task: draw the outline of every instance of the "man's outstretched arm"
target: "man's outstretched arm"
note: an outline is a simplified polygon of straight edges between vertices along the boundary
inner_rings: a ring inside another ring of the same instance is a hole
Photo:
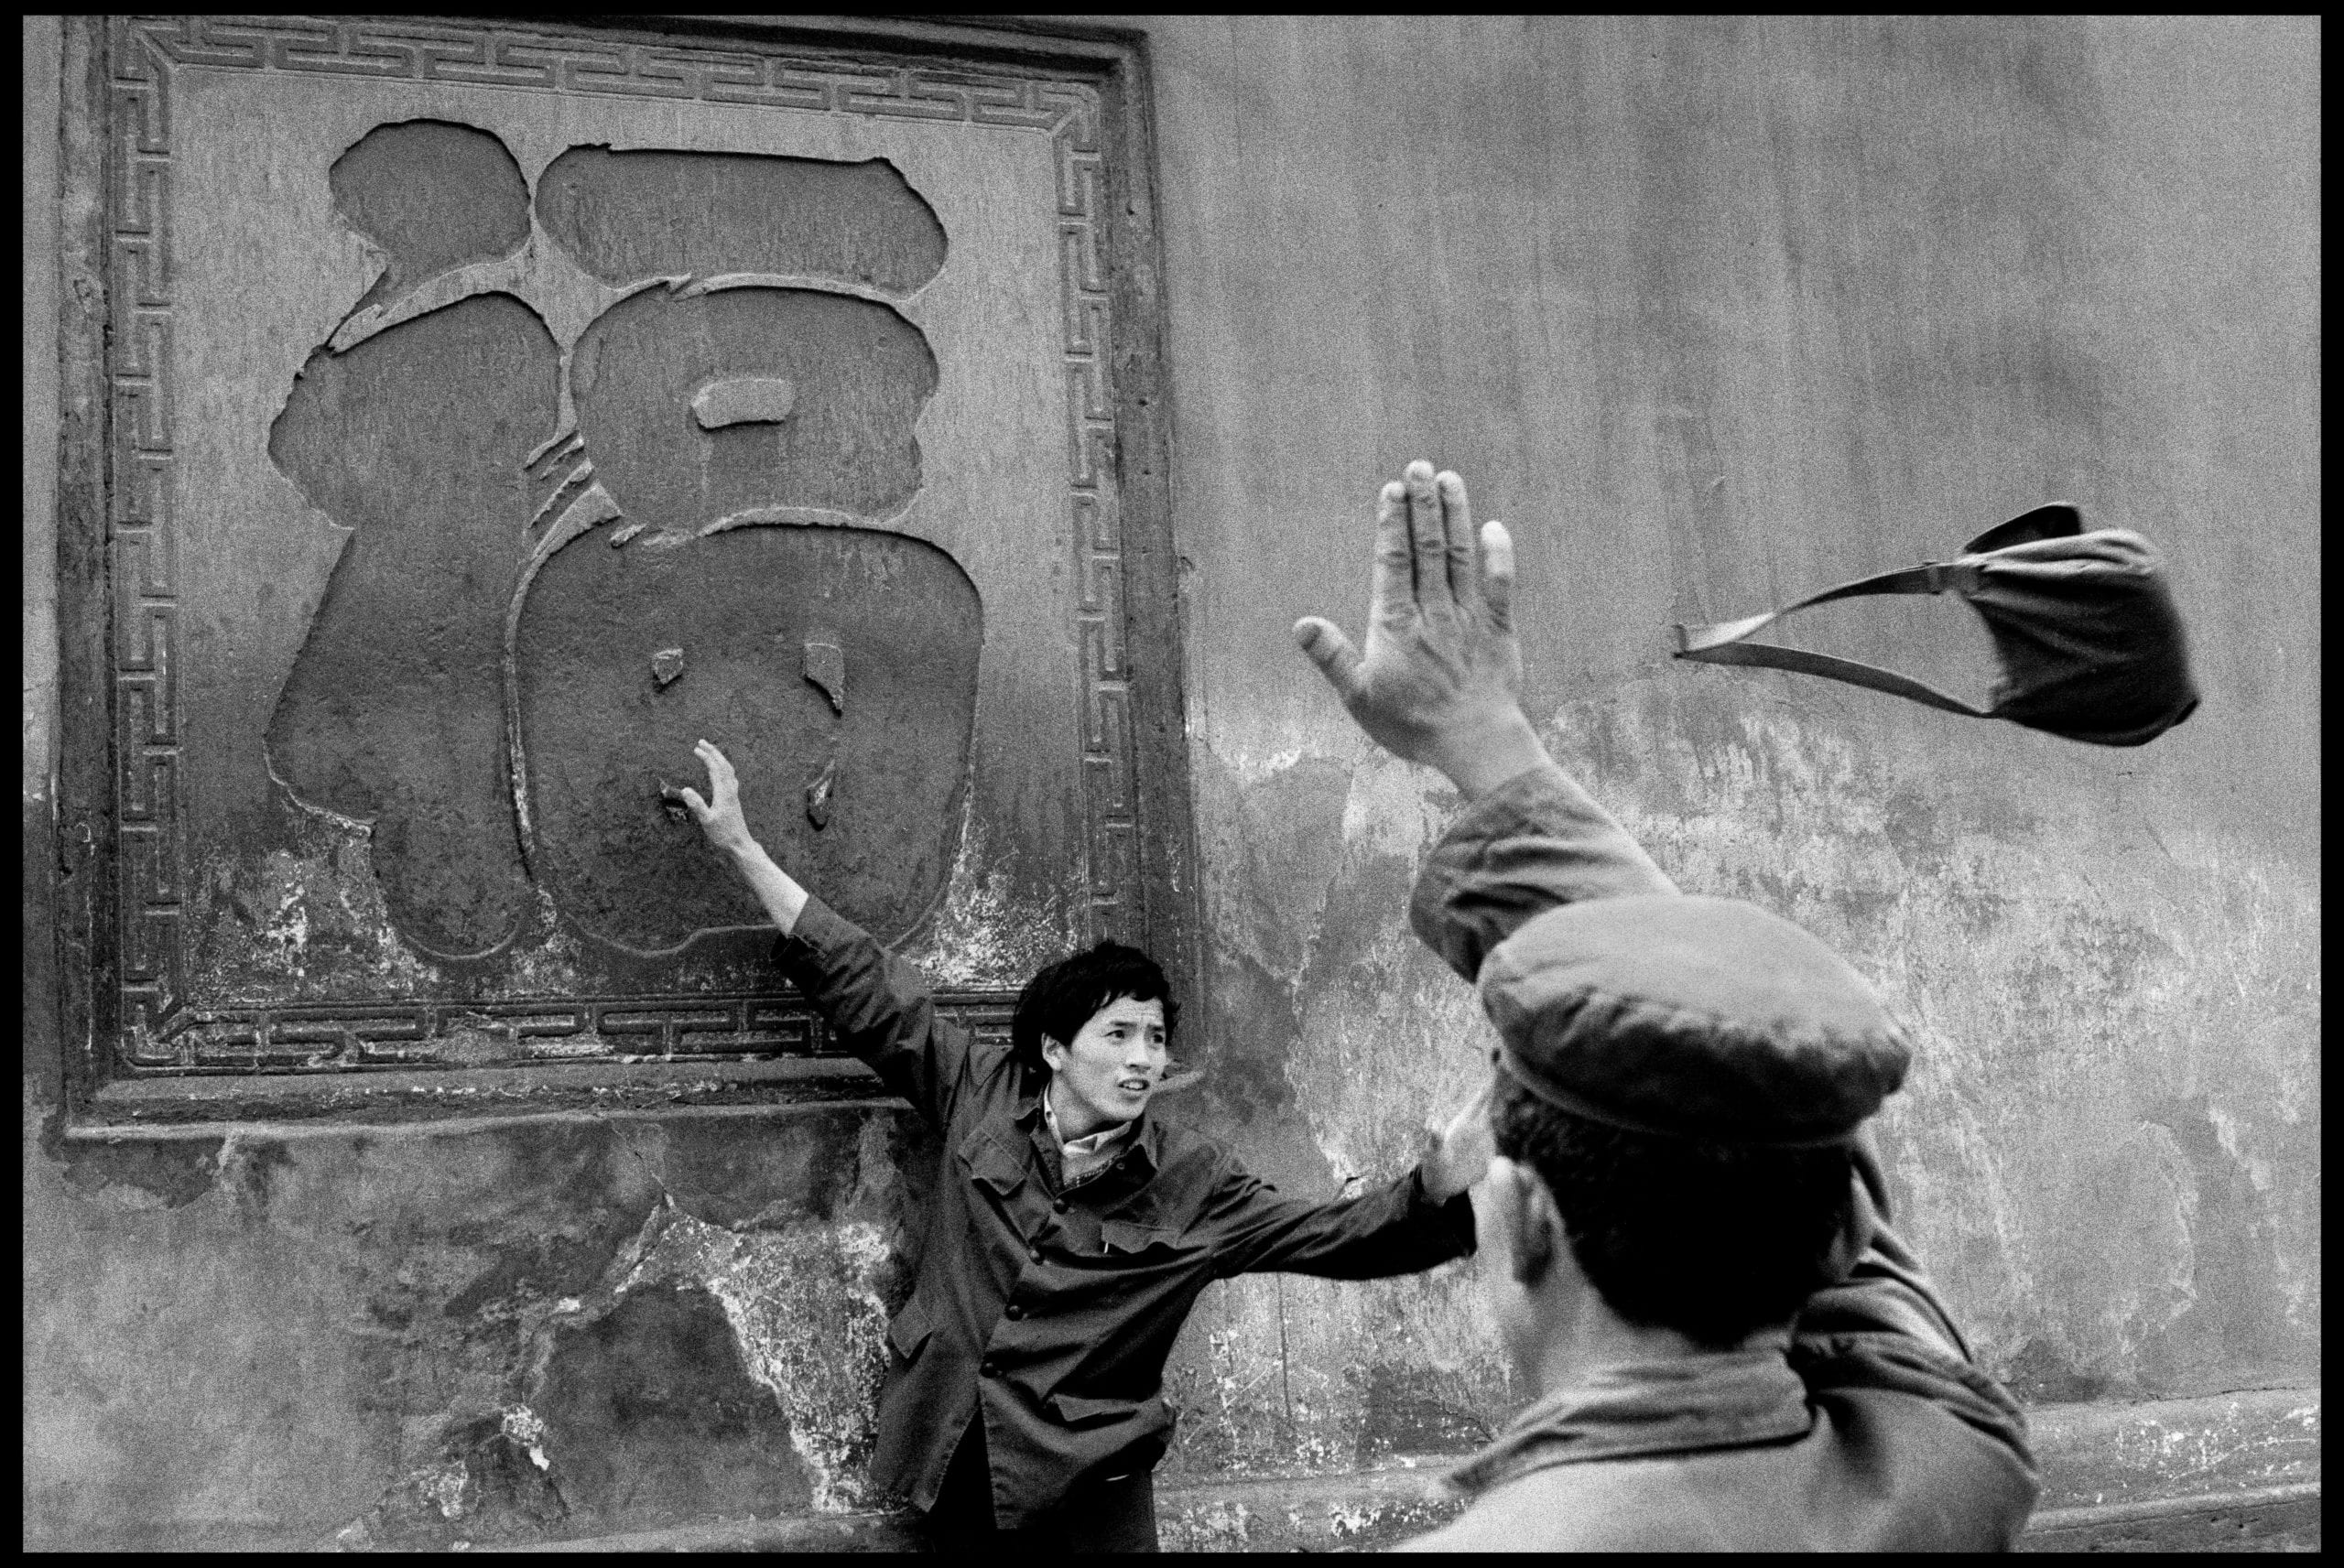
[[[1426,1125],[1422,1159],[1409,1173],[1349,1198],[1319,1203],[1286,1199],[1232,1162],[1209,1206],[1205,1223],[1216,1232],[1216,1268],[1224,1277],[1256,1271],[1293,1271],[1340,1279],[1378,1278],[1419,1271],[1474,1250],[1476,1237],[1467,1193],[1486,1170],[1494,1151],[1488,1112],[1492,1086],[1488,1082],[1441,1127]]]
[[[781,957],[784,972],[827,1021],[841,1044],[874,1069],[891,1090],[910,1101],[936,1127],[946,1125],[971,1068],[971,1044],[966,1033],[937,1013],[927,980],[916,968],[889,953],[866,933],[823,904],[776,863],[751,834],[741,808],[736,771],[720,750],[703,739],[694,749],[710,773],[707,798],[689,787],[673,791],[752,891],[782,936]]]
[[[1542,910],[1587,899],[1677,892],[1626,832],[1548,757],[1519,708],[1520,657],[1511,622],[1513,557],[1510,537],[1494,521],[1473,535],[1463,481],[1417,461],[1402,482],[1385,485],[1379,506],[1372,610],[1364,654],[1326,620],[1306,617],[1295,633],[1366,733],[1400,757],[1438,768],[1466,795],[1468,809],[1427,858],[1410,904],[1416,931],[1470,980],[1491,948]],[[1976,1369],[1945,1303],[1916,1258],[1890,1227],[1886,1185],[1867,1138],[1855,1148],[1855,1214],[1845,1238],[1854,1262],[1839,1281],[1812,1296],[1796,1326],[1794,1360],[1812,1386],[1891,1387],[1943,1403],[2013,1466],[2015,1488],[2031,1493],[2035,1477],[2021,1411],[2005,1391]]]
[[[1491,948],[1542,909],[1587,899],[1668,893],[1678,891],[1628,833],[1550,758],[1520,704],[1521,655],[1513,623],[1514,549],[1504,524],[1492,520],[1475,531],[1463,480],[1417,460],[1379,495],[1369,618],[1363,651],[1323,617],[1304,617],[1294,633],[1366,734],[1400,758],[1435,767],[1459,789],[1470,809],[1449,830],[1420,875],[1410,913],[1419,935],[1470,981]]]

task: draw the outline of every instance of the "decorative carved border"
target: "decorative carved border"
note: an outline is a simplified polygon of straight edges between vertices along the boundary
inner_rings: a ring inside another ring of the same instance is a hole
[[[655,999],[583,995],[558,1001],[452,1003],[444,1001],[322,1003],[194,1014],[200,1033],[190,1065],[204,1071],[337,1070],[448,1065],[447,1040],[501,1036],[520,1049],[500,1053],[492,1065],[513,1065],[534,1062],[666,1060],[772,1054],[811,1056],[844,1054],[825,1022],[803,1004],[769,994],[736,992],[695,996],[688,1006]],[[988,990],[939,1002],[937,1011],[982,1040],[1008,1039],[1017,992]],[[581,1035],[625,1044],[587,1053],[565,1046]]]
[[[121,1023],[132,1063],[146,1065],[155,1039],[182,1007],[185,928],[179,699],[175,662],[178,620],[170,367],[169,104],[168,74],[148,49],[123,43],[120,31],[109,55],[111,136],[107,151],[109,330],[105,369],[109,386],[108,527],[114,643]]]
[[[1123,535],[1113,470],[1117,446],[1109,286],[1101,254],[1107,197],[1100,90],[1081,80],[828,58],[798,49],[738,44],[657,44],[505,26],[393,19],[111,18],[106,59],[113,135],[105,167],[113,314],[106,362],[113,430],[108,537],[114,606],[122,1065],[142,1074],[278,1067],[333,1070],[407,1060],[416,1044],[472,1027],[503,1032],[521,1054],[560,1058],[559,1039],[583,1033],[640,1036],[662,1056],[824,1050],[821,1028],[802,1008],[754,996],[581,998],[560,1003],[472,1004],[440,1001],[203,1009],[185,994],[184,854],[172,480],[169,204],[172,69],[192,67],[326,73],[573,93],[605,93],[950,122],[1046,133],[1053,142],[1061,275],[1090,930],[1093,937],[1145,935],[1125,617]],[[1013,996],[966,992],[950,1010],[989,1030]]]

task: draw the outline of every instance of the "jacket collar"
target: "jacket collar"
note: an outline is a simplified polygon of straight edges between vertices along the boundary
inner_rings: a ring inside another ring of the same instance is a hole
[[[1027,1071],[1021,1084],[1012,1118],[1015,1124],[1027,1132],[1036,1148],[1057,1153],[1057,1143],[1044,1119],[1042,1095],[1047,1077]],[[1160,1121],[1143,1111],[1121,1153],[1145,1164],[1145,1175],[1151,1175],[1161,1167],[1164,1132]]]
[[[1045,1084],[1041,1093],[1042,1122],[1064,1152],[1094,1155],[1120,1150],[1129,1141],[1135,1130],[1135,1120],[1103,1128],[1078,1139],[1066,1139],[1055,1116],[1054,1080]]]
[[[1753,1445],[1806,1435],[1814,1422],[1804,1383],[1787,1363],[1787,1334],[1769,1336],[1733,1350],[1601,1368],[1572,1386],[1546,1396],[1525,1410],[1493,1442],[1449,1475],[1449,1485],[1470,1496],[1549,1465]]]

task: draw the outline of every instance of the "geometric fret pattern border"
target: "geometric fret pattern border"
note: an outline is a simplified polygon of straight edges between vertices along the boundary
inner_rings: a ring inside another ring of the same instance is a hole
[[[323,1071],[428,1055],[428,1044],[497,1013],[478,1004],[430,1001],[379,1006],[202,1009],[185,994],[186,892],[172,444],[170,176],[172,73],[183,67],[294,72],[476,84],[567,94],[616,94],[967,124],[1048,135],[1054,147],[1073,571],[1090,936],[1135,940],[1143,925],[1123,529],[1113,470],[1117,448],[1109,286],[1102,251],[1107,201],[1099,90],[1087,82],[1012,71],[834,59],[801,47],[636,41],[483,22],[266,16],[111,19],[106,51],[114,138],[105,157],[112,325],[105,371],[111,401],[108,548],[114,602],[122,1067],[146,1073],[275,1065]],[[819,1051],[819,1026],[804,1010],[775,999],[689,996],[524,1007],[507,1027],[521,1056],[583,1029],[659,1042],[658,1055]],[[999,999],[960,993],[976,1019]]]
[[[466,1003],[420,1002],[309,1004],[252,1009],[190,1010],[190,1025],[179,1038],[190,1047],[186,1066],[197,1071],[341,1070],[447,1064],[449,1043],[461,1040],[488,1050],[497,1065],[582,1060],[700,1059],[754,1055],[830,1055],[842,1054],[827,1025],[807,1007],[776,996],[750,993],[714,993],[692,998],[689,1006],[613,996],[581,996],[559,1001]],[[982,1041],[1008,1039],[1016,992],[957,993],[936,1010]]]

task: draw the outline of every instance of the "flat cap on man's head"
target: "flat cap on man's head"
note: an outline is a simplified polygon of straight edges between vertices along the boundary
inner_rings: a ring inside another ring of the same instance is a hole
[[[1500,1063],[1529,1090],[1570,1113],[1633,1130],[1738,1145],[1795,1147],[1843,1143],[1902,1082],[1912,1054],[1907,1037],[1867,983],[1827,945],[1792,923],[1744,903],[1692,894],[1596,899],[1549,909],[1527,921],[1490,953],[1477,981],[1485,1009],[1501,1033]]]

